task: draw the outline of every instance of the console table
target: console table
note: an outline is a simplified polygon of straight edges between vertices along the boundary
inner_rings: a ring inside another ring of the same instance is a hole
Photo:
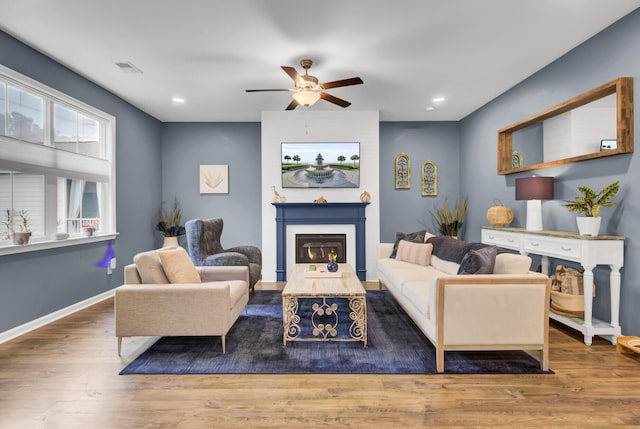
[[[619,324],[620,280],[620,270],[623,265],[624,253],[624,237],[618,236],[582,236],[576,233],[544,230],[540,231],[529,231],[523,228],[495,227],[482,227],[482,242],[517,251],[523,254],[533,254],[542,256],[541,265],[543,274],[549,275],[549,257],[572,261],[580,263],[584,269],[584,319],[560,315],[550,310],[549,315],[553,319],[583,333],[585,345],[591,345],[593,336],[597,335],[605,338],[615,345],[617,337],[621,335],[621,328]],[[611,322],[605,322],[592,317],[593,281],[593,268],[597,265],[608,265],[611,269],[609,286],[610,290]]]

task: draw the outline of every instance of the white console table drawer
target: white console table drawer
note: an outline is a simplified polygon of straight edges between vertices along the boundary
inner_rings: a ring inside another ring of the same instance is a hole
[[[519,251],[521,248],[521,236],[510,233],[500,231],[496,231],[483,229],[482,232],[482,241],[483,243],[495,245],[501,247]]]
[[[578,262],[581,260],[582,246],[578,240],[570,240],[551,237],[547,237],[524,235],[524,251],[528,253],[540,254]]]

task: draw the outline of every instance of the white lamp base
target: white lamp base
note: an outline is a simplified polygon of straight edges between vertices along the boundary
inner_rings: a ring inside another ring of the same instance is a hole
[[[527,210],[526,225],[526,229],[530,231],[538,231],[543,230],[542,223],[541,200],[527,200]]]

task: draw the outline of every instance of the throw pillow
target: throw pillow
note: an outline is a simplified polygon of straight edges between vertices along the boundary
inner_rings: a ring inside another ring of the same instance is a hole
[[[143,252],[134,256],[133,260],[135,264],[141,280],[142,284],[167,284],[169,281],[163,269],[157,250]]]
[[[170,283],[201,283],[200,277],[193,263],[184,248],[179,247],[174,249],[158,251],[158,255],[161,261],[164,270],[168,278]]]
[[[433,237],[437,236],[436,235],[429,233],[431,232],[426,231],[424,237],[424,242],[426,243],[429,238]]]
[[[434,245],[433,255],[443,260],[460,264],[467,253],[471,250],[476,250],[487,247],[490,247],[490,245],[477,242],[467,242],[453,238],[449,236],[435,236],[426,240],[427,243],[430,243]]]
[[[460,265],[458,272],[458,274],[491,274],[493,273],[497,252],[497,247],[491,246],[475,250],[471,249],[464,257]]]
[[[437,236],[428,238],[426,242],[432,244],[434,249],[432,254],[443,260],[454,262],[459,264],[470,249],[469,243],[447,236]]]
[[[420,243],[413,243],[402,239],[399,243],[396,258],[397,260],[425,266],[430,265],[431,256],[433,248],[432,244]]]
[[[531,267],[532,260],[529,256],[518,254],[509,253],[505,252],[506,253],[501,253],[496,256],[495,264],[493,272],[495,274],[527,274]]]
[[[390,258],[396,258],[397,251],[398,247],[400,241],[403,240],[416,243],[420,243],[424,242],[424,238],[426,231],[424,230],[411,233],[407,233],[397,232],[396,235],[396,239],[394,243],[393,249],[389,257]]]

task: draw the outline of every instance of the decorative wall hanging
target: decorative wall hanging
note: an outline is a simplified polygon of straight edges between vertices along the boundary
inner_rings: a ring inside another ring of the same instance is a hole
[[[200,165],[200,170],[199,174],[200,182],[200,193],[203,194],[229,193],[228,165]]]
[[[402,152],[395,158],[395,189],[410,189],[410,158],[406,153]]]
[[[433,161],[429,160],[422,163],[422,196],[437,196],[437,185],[438,181],[437,172],[437,165]]]
[[[512,154],[512,167],[515,168],[519,168],[523,167],[524,163],[522,155],[517,151],[514,150]]]

